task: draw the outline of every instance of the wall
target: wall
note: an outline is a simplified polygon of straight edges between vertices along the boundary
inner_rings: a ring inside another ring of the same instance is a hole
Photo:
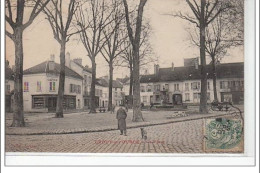
[[[47,74],[47,76],[44,72],[44,74],[36,74],[24,75],[23,78],[23,82],[29,82],[29,91],[27,92],[23,92],[24,102],[24,111],[33,111],[32,106],[32,95],[52,94],[58,94],[59,83],[59,79],[57,75],[53,75]],[[82,86],[82,81],[83,80],[70,77],[65,77],[65,84],[64,95],[71,95],[76,96],[76,109],[82,109],[83,105]],[[81,93],[71,93],[70,90],[70,84],[80,85],[81,89]],[[52,82],[50,81],[55,82],[55,91],[50,91],[49,89],[50,85],[49,82]],[[41,91],[37,91],[37,82],[40,81],[41,83]]]

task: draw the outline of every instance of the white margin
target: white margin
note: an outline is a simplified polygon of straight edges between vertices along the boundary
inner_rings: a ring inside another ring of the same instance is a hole
[[[245,0],[246,5],[245,20],[245,82],[245,114],[249,116],[245,120],[245,155],[241,156],[241,155],[234,157],[233,155],[229,155],[220,157],[214,156],[208,156],[204,157],[201,155],[188,156],[180,154],[173,157],[130,157],[124,157],[126,154],[119,154],[120,156],[109,157],[102,154],[93,155],[90,157],[84,157],[84,154],[81,156],[77,154],[66,154],[66,157],[62,154],[56,154],[56,156],[52,156],[47,154],[43,154],[40,156],[36,153],[28,153],[18,154],[15,156],[11,153],[7,153],[5,158],[4,152],[4,117],[5,114],[3,109],[1,109],[1,133],[2,131],[1,140],[1,166],[5,171],[9,168],[4,166],[3,160],[5,160],[8,165],[62,165],[64,166],[69,165],[148,165],[180,165],[178,166],[185,165],[222,165],[253,166],[255,163],[255,124],[256,124],[257,148],[259,146],[259,110],[256,111],[257,115],[255,120],[255,105],[254,101],[256,95],[259,96],[259,84],[255,94],[254,85],[255,80],[253,76],[255,75],[255,63],[259,64],[259,51],[255,61],[254,39],[259,37],[257,32],[255,36],[254,24],[255,25],[255,4],[257,8],[259,8],[259,2],[254,0]],[[4,102],[3,98],[4,94],[4,66],[5,62],[4,45],[4,40],[2,36],[4,36],[4,4],[2,0],[1,7],[1,80],[1,108],[4,108]],[[257,107],[259,104],[259,97],[257,100]],[[259,66],[256,71],[259,75]],[[259,19],[258,17],[257,24],[259,27]],[[259,9],[256,16],[259,16]],[[21,168],[17,168],[16,173]],[[33,169],[34,173],[38,169]],[[215,170],[208,169],[213,172]],[[257,154],[260,151],[257,149]],[[259,50],[259,43],[257,47]],[[258,159],[257,164],[259,161],[259,154]]]

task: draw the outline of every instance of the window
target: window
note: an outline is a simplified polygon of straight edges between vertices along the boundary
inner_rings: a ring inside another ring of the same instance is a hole
[[[210,90],[210,82],[207,82],[207,89]]]
[[[81,86],[80,85],[70,84],[70,92],[73,93],[81,94]],[[84,87],[85,91],[84,90],[85,94],[87,94],[87,90],[86,92],[87,87]]]
[[[49,91],[55,91],[56,89],[56,85],[55,87],[56,82],[49,82]]]
[[[168,91],[169,89],[169,84],[165,84],[165,90]]]
[[[185,91],[189,91],[189,83],[185,83]]]
[[[115,91],[117,91],[117,88],[115,88]]]
[[[174,84],[174,91],[179,91],[179,84]]]
[[[116,91],[115,93],[115,97],[119,96],[118,95]]]
[[[147,103],[147,96],[143,96],[143,103]]]
[[[147,92],[151,92],[152,90],[152,89],[151,85],[147,85]]]
[[[160,91],[160,85],[154,85],[154,90],[156,91]]]
[[[37,81],[37,87],[36,91],[39,92],[41,92],[42,91],[41,86],[41,81]]]
[[[44,106],[44,98],[42,97],[33,97],[33,108],[43,108]]]
[[[190,94],[189,93],[185,93],[185,101],[190,101]]]
[[[192,83],[191,84],[191,89],[194,90],[199,90],[200,88],[200,82],[194,82]]]
[[[232,85],[232,81],[227,81],[229,82],[225,81],[220,81],[220,89],[226,89],[231,87]]]
[[[193,95],[193,99],[198,99],[196,100],[200,99],[200,93],[194,93]]]
[[[24,92],[29,92],[29,82],[24,82]]]
[[[156,99],[155,97],[156,101],[160,101],[160,96],[158,95],[156,95]]]
[[[145,92],[145,87],[143,86],[141,86],[141,92]]]
[[[10,85],[6,85],[6,91],[9,92],[10,92]]]

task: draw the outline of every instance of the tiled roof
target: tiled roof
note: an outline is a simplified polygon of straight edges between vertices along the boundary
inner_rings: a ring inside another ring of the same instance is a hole
[[[49,70],[49,61],[45,61],[45,62],[39,64],[23,71],[24,75],[32,74],[47,73],[53,73],[58,75],[60,72],[60,64],[55,63],[55,65],[54,70]],[[79,79],[83,79],[82,76],[81,76],[77,73],[69,68],[65,66],[65,76],[67,76]]]
[[[201,66],[199,66],[197,70],[194,66],[191,66],[187,67],[175,67],[173,71],[172,68],[161,68],[159,69],[159,73],[156,75],[145,75],[141,76],[140,81],[142,83],[156,82],[177,81],[192,80],[196,80],[201,78],[200,70]],[[224,78],[243,78],[244,76],[244,63],[227,63],[225,64],[218,64],[216,67],[217,75],[217,79]],[[212,68],[209,64],[208,66],[207,64],[206,69],[208,75],[208,79],[212,79],[213,71],[212,73]]]

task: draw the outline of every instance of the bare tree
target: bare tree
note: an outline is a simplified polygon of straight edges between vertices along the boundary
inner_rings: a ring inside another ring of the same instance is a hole
[[[241,23],[243,25],[243,11],[243,0],[235,0],[237,1],[232,1],[227,10],[223,11],[217,16],[215,20],[210,23],[206,29],[206,35],[205,39],[206,43],[205,46],[207,54],[211,57],[212,74],[214,95],[214,101],[218,101],[216,85],[216,66],[219,61],[225,56],[227,52],[231,47],[240,46],[243,42],[243,36],[241,36],[243,32],[243,27],[241,27]],[[199,39],[199,34],[196,32],[189,32],[191,37],[192,43],[200,48]],[[230,19],[234,20],[231,23]]]
[[[78,3],[74,0],[70,0],[69,4],[67,8],[67,14],[64,14],[64,10],[63,7],[66,6],[65,2],[61,0],[51,0],[51,3],[47,6],[43,10],[47,17],[47,19],[50,25],[53,32],[54,37],[60,45],[60,64],[59,85],[56,112],[55,117],[58,118],[63,118],[63,104],[64,96],[65,74],[65,58],[66,44],[71,36],[79,32],[80,31],[73,31],[75,32],[70,31],[72,27],[71,26],[72,20],[75,13],[77,9]]]
[[[205,51],[206,47],[205,43],[206,29],[211,22],[215,20],[215,19],[220,13],[224,11],[230,7],[229,3],[219,0],[215,0],[211,1],[207,0],[200,0],[200,4],[199,2],[198,4],[196,0],[190,1],[192,0],[186,0],[186,2],[191,10],[193,14],[193,17],[188,14],[184,15],[180,12],[172,16],[178,17],[196,25],[199,29],[200,50],[201,74],[201,89],[200,106],[199,111],[202,113],[206,113],[208,112],[207,107],[207,81],[206,62],[206,56]]]
[[[129,18],[129,12],[128,5],[126,0],[123,0],[124,5],[125,9],[126,24],[127,26],[128,34],[130,42],[133,48],[133,84],[134,82],[133,89],[133,117],[132,121],[138,122],[139,121],[143,121],[143,118],[141,110],[140,99],[140,77],[139,79],[140,73],[140,51],[139,53],[140,47],[140,37],[141,37],[143,13],[144,7],[147,1],[148,0],[140,0],[138,8],[138,12],[136,20],[136,25],[135,33],[133,33],[133,31]]]
[[[21,127],[25,126],[24,118],[23,105],[23,58],[24,60],[23,51],[23,33],[26,28],[32,24],[34,20],[40,13],[43,9],[49,2],[51,0],[40,1],[42,0],[37,0],[30,2],[30,6],[26,3],[30,1],[22,0],[13,1],[12,0],[13,4],[11,4],[10,0],[6,0],[6,7],[7,11],[5,15],[5,19],[8,24],[12,30],[12,33],[6,30],[5,32],[8,37],[14,42],[15,48],[15,63],[14,84],[15,82],[14,89],[14,99],[13,118],[12,127]],[[31,7],[32,9],[29,15],[29,19],[25,22],[25,7]],[[40,2],[42,2],[42,6],[40,6]],[[13,12],[16,11],[16,15],[15,12]]]
[[[149,41],[149,38],[151,31],[150,27],[149,22],[146,22],[143,26],[142,24],[142,29],[140,41],[140,53],[139,58],[140,68],[143,68],[152,63],[156,61],[155,55],[153,51],[152,47]],[[116,66],[124,67],[129,68],[130,74],[129,80],[130,78],[129,96],[132,96],[133,90],[133,49],[129,40],[129,39],[123,43],[125,48],[119,59],[117,59]]]
[[[112,22],[104,28],[103,33],[105,39],[104,41],[105,43],[103,47],[100,51],[108,65],[109,65],[109,93],[108,110],[110,111],[112,107],[112,98],[113,78],[113,72],[115,60],[122,54],[125,49],[123,46],[127,38],[127,35],[124,29],[122,24],[123,24],[124,15],[121,9],[122,7],[122,3],[117,0],[113,0],[112,3],[113,9],[115,9],[114,13],[110,16]]]
[[[96,71],[96,58],[99,53],[106,43],[105,40],[107,40],[105,36],[103,34],[104,29],[112,22],[110,17],[114,12],[105,2],[105,0],[85,0],[80,6],[79,10],[76,16],[78,30],[83,30],[80,34],[80,39],[84,46],[92,63],[92,74],[91,91],[90,95],[91,99],[90,104],[90,112],[88,113],[96,113],[95,96]]]

